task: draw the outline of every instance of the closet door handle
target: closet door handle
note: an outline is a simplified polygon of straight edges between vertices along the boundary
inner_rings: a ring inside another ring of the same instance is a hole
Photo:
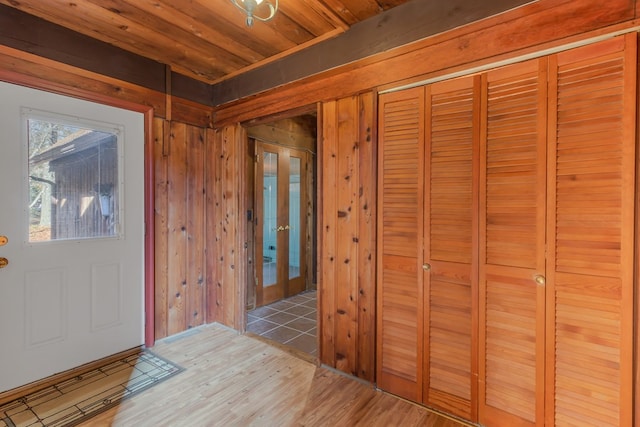
[[[542,286],[546,284],[546,281],[545,276],[541,275],[536,275],[535,274],[534,279],[537,285],[541,285]]]
[[[429,271],[431,269],[431,265],[428,263],[424,263],[422,267],[423,270],[425,271]]]

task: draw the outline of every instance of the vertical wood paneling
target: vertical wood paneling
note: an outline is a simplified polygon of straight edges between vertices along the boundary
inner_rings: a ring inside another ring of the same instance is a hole
[[[359,157],[358,161],[359,171],[358,202],[356,206],[359,210],[358,233],[357,293],[358,315],[357,323],[358,333],[358,368],[357,376],[370,382],[374,382],[375,366],[375,311],[376,245],[376,169],[376,132],[375,113],[377,104],[373,93],[367,93],[360,96],[358,101],[359,119]]]
[[[483,76],[483,103],[481,143],[480,213],[481,217],[480,274],[480,358],[479,421],[488,425],[534,425],[542,421],[544,406],[544,288],[534,280],[537,274],[544,278],[545,247],[544,243],[546,206],[545,202],[546,88],[546,60],[540,59],[517,64],[492,71]]]
[[[358,260],[357,256],[359,227],[358,228],[359,212],[357,208],[359,178],[357,172],[359,154],[358,139],[358,97],[343,98],[337,101],[338,140],[337,179],[337,235],[339,239],[337,247],[336,280],[335,343],[336,369],[356,375],[355,369],[357,352],[357,286]]]
[[[362,180],[373,177],[375,154],[375,144],[371,139],[374,105],[373,94],[366,94],[325,103],[322,107],[322,142],[320,146],[320,176],[322,180],[322,188],[320,226],[321,243],[320,247],[321,277],[320,286],[321,332],[321,362],[373,382],[373,357],[374,339],[372,323],[374,319],[375,257],[375,223],[372,219],[371,209],[375,204],[375,188],[363,188],[370,182]]]
[[[168,205],[168,257],[167,261],[168,267],[168,324],[167,333],[171,335],[185,330],[187,324],[185,316],[187,294],[186,290],[187,280],[187,236],[186,229],[187,209],[186,205],[187,199],[187,124],[172,122],[170,129],[170,159],[168,165],[168,192],[169,196]]]
[[[238,124],[234,128],[235,159],[234,160],[236,173],[234,176],[235,180],[234,185],[236,192],[234,199],[234,208],[236,211],[236,220],[238,224],[236,230],[234,237],[234,243],[237,253],[235,267],[236,275],[234,283],[236,295],[234,309],[233,327],[237,330],[244,331],[246,327],[246,316],[244,310],[244,305],[246,301],[246,286],[243,282],[247,276],[248,268],[248,241],[247,237],[248,229],[248,223],[246,219],[247,205],[245,197],[247,193],[247,163],[245,159],[247,147],[246,146],[248,139],[246,130],[242,125]]]
[[[204,144],[204,130],[190,125],[188,131],[188,156],[187,163],[188,167],[187,186],[187,284],[187,307],[185,311],[187,328],[195,327],[204,323],[205,315],[205,273],[204,258],[206,234],[204,221],[205,207],[204,166],[205,153]]]
[[[236,126],[228,126],[217,132],[218,140],[215,142],[221,145],[220,162],[218,166],[221,170],[221,210],[219,214],[222,248],[221,264],[222,274],[221,281],[224,289],[222,293],[222,310],[218,321],[229,326],[236,326],[235,318],[239,283],[235,282],[237,278],[236,267],[239,261],[238,256],[239,249],[236,242],[239,225],[238,205],[239,189],[239,171],[237,165],[237,157],[241,151],[236,143]]]
[[[218,133],[212,129],[206,129],[206,194],[206,222],[207,226],[206,234],[207,296],[207,323],[216,322],[220,317],[223,290],[221,277],[223,252],[221,233],[222,228],[220,218],[222,206],[221,181],[221,145],[218,141]]]
[[[477,348],[476,334],[472,327],[475,316],[473,300],[477,293],[477,252],[473,246],[477,244],[478,198],[476,188],[479,138],[480,94],[480,77],[474,77],[437,83],[426,87],[426,132],[424,245],[425,251],[424,260],[432,267],[425,275],[425,351],[424,402],[467,419],[475,419],[475,407],[472,403],[476,388],[477,366],[471,363]]]
[[[378,192],[379,196],[378,211],[378,256],[377,321],[377,383],[383,389],[415,401],[421,401],[423,384],[422,373],[423,311],[422,266],[423,193],[425,96],[423,87],[381,95],[379,101],[379,125]]]
[[[550,251],[547,269],[552,273],[547,304],[549,312],[547,344],[553,355],[547,365],[547,423],[559,425],[605,426],[630,426],[632,421],[632,380],[633,294],[634,184],[636,80],[636,34],[552,56],[550,71],[550,91],[553,95],[550,111],[554,126],[549,131],[553,154],[549,160],[549,195],[553,209],[550,213],[548,232]]]
[[[154,301],[154,315],[155,339],[160,339],[167,336],[168,318],[168,275],[167,256],[168,250],[167,231],[168,211],[167,164],[167,158],[164,154],[164,146],[168,141],[168,137],[164,131],[166,122],[162,119],[156,117],[153,122],[154,142],[155,146],[153,163],[155,180],[154,218],[155,224],[154,273],[155,282]]]
[[[337,251],[337,194],[335,190],[337,186],[338,133],[337,112],[337,102],[327,102],[322,105],[322,123],[323,127],[321,144],[319,144],[321,161],[320,176],[322,180],[321,215],[320,240],[320,266],[321,276],[319,282],[319,309],[321,314],[320,335],[320,361],[334,368],[336,362],[335,355],[334,331],[335,325],[335,302]]]
[[[208,297],[207,274],[208,269],[206,256],[207,242],[205,211],[205,188],[209,180],[206,175],[210,168],[205,169],[205,130],[191,125],[154,119],[155,145],[155,230],[155,336],[159,339],[207,322],[210,318],[207,314]]]

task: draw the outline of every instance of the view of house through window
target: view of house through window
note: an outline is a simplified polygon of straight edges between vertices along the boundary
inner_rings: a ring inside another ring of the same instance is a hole
[[[40,242],[57,240],[111,237],[117,235],[120,214],[118,168],[118,139],[116,134],[92,129],[72,126],[52,121],[31,118],[27,120],[28,130],[28,174],[29,196],[28,204],[29,226],[29,242]]]

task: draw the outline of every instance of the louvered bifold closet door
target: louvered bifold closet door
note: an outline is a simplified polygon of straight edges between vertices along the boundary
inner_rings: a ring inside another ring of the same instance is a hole
[[[476,419],[475,403],[477,384],[477,337],[474,332],[477,328],[477,231],[478,209],[477,184],[479,136],[480,92],[480,77],[476,76],[436,83],[426,87],[426,165],[424,242],[425,294],[425,389],[424,403],[467,419]]]
[[[377,381],[380,388],[390,392],[418,402],[422,400],[422,371],[423,303],[422,256],[424,129],[424,87],[381,95],[379,101],[379,215],[378,230],[379,246],[377,312]]]
[[[489,426],[514,426],[541,425],[544,421],[544,299],[545,247],[546,104],[546,59],[539,59],[500,68],[483,75],[483,102],[480,165],[480,302],[479,423]]]
[[[636,65],[636,37],[635,33],[550,57],[549,232],[549,260],[547,354],[552,355],[547,366],[547,425],[568,426],[632,426],[632,400],[634,190]]]

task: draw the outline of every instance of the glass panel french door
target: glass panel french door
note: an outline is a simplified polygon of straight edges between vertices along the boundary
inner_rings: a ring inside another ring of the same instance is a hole
[[[305,289],[305,251],[306,229],[304,207],[306,203],[306,178],[304,174],[305,157],[306,153],[290,148],[257,142],[256,196],[256,240],[257,290],[256,294],[258,306],[267,304],[300,292]]]

